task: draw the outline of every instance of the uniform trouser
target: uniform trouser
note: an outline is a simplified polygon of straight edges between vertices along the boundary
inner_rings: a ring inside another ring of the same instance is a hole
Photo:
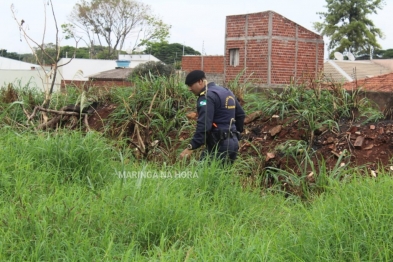
[[[204,160],[208,158],[211,159],[217,159],[223,162],[221,163],[224,164],[233,164],[237,156],[239,145],[238,140],[236,136],[234,136],[229,138],[220,140],[215,145],[211,146],[207,146],[205,150],[202,152],[200,160]]]

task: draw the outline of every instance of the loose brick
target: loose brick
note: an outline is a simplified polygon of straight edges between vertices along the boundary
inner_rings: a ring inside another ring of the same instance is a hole
[[[365,138],[362,136],[358,136],[355,141],[354,146],[356,149],[361,149],[363,145],[364,141]]]

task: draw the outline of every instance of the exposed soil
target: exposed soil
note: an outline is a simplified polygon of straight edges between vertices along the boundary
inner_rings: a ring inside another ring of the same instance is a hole
[[[284,148],[285,143],[289,143],[293,146],[299,141],[303,141],[307,148],[309,145],[312,153],[313,152],[311,159],[315,161],[323,159],[327,168],[332,170],[336,165],[361,166],[367,167],[370,170],[375,170],[379,167],[383,167],[389,169],[392,164],[393,148],[393,121],[381,121],[377,123],[362,124],[344,120],[339,123],[339,129],[323,127],[312,132],[295,120],[291,119],[280,120],[276,118],[267,118],[257,120],[246,125],[246,133],[240,150],[243,154],[258,155],[262,157],[265,162],[265,166],[272,166],[284,169],[296,170],[298,166],[295,159],[297,153],[299,156],[303,153],[301,149],[296,152],[286,152],[290,150]]]
[[[260,117],[245,125],[245,131],[242,139],[240,143],[240,154],[249,156],[260,160],[263,167],[271,166],[286,170],[290,169],[295,170],[299,167],[295,160],[298,155],[300,159],[303,153],[302,148],[296,152],[288,153],[289,149],[282,148],[285,143],[289,143],[295,145],[297,141],[304,141],[303,145],[310,146],[310,141],[312,141],[311,150],[311,159],[315,161],[323,159],[328,169],[333,169],[336,165],[365,166],[370,170],[374,170],[383,165],[388,170],[392,164],[391,159],[393,155],[393,121],[381,121],[377,123],[365,124],[353,123],[349,120],[342,120],[339,124],[339,131],[335,128],[331,129],[325,127],[313,131],[309,130],[295,119],[281,119],[272,117]],[[115,105],[107,105],[97,108],[96,112],[89,117],[89,124],[90,128],[101,131],[104,126],[105,120],[116,107]],[[192,134],[183,134],[179,137],[173,138],[181,141],[190,137]],[[176,149],[179,145],[173,145]],[[195,113],[192,117],[196,117]]]
[[[105,121],[111,113],[115,110],[117,106],[112,104],[106,104],[102,106],[99,106],[94,113],[90,116],[88,121],[89,127],[95,130],[99,131],[103,131],[103,129],[105,125]]]

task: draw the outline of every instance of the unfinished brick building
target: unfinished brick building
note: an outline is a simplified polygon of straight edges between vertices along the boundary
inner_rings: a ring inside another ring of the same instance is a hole
[[[225,47],[225,56],[184,56],[182,59],[182,67],[185,72],[197,69],[203,70],[215,78],[220,78],[219,75],[223,74],[221,82],[225,83],[235,79],[237,75],[243,72],[241,79],[253,80],[254,83],[260,86],[281,86],[292,82],[301,83],[308,80],[316,78],[323,69],[324,59],[324,46],[323,37],[318,35],[273,11],[266,11],[257,13],[228,16],[226,18]]]
[[[323,70],[324,56],[324,46],[323,37],[310,31],[303,27],[273,11],[266,11],[257,13],[227,16],[226,21],[224,65],[224,81],[227,82],[234,79],[240,73],[244,70],[243,79],[249,77],[261,86],[271,86],[288,84],[292,81],[299,83],[312,78],[313,80]]]

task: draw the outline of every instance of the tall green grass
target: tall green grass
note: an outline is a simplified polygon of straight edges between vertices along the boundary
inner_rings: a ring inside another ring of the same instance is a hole
[[[120,151],[99,134],[91,133],[59,132],[55,134],[18,133],[9,128],[0,130],[0,215],[0,260],[5,261],[189,261],[390,261],[393,255],[391,223],[393,208],[390,204],[393,180],[381,170],[377,179],[362,178],[353,173],[349,178],[343,181],[326,175],[325,190],[306,203],[295,195],[286,195],[277,191],[260,188],[246,187],[240,183],[239,171],[235,167],[223,170],[217,165],[194,161],[171,164],[135,161],[125,149]]]
[[[139,147],[144,159],[175,162],[173,160],[178,156],[172,154],[172,150],[174,141],[178,141],[178,136],[182,131],[192,132],[193,128],[187,119],[185,114],[190,111],[194,111],[195,99],[192,94],[186,87],[181,79],[174,77],[167,78],[163,77],[151,77],[149,80],[136,78],[134,80],[132,88],[118,88],[112,90],[112,103],[117,105],[116,110],[110,115],[107,133],[109,136],[122,139],[125,138],[134,146]],[[155,140],[159,141],[158,145],[153,144]]]
[[[342,118],[351,119],[354,121],[359,121],[368,122],[382,119],[383,115],[376,104],[366,98],[361,96],[360,90],[356,90],[351,93],[347,92],[340,84],[332,84],[330,88],[310,88],[305,85],[289,85],[280,91],[272,90],[266,94],[264,98],[257,103],[253,102],[253,106],[262,111],[268,115],[278,114],[281,118],[288,117],[297,117],[300,121],[304,121],[308,124],[315,126],[319,123],[329,120],[337,121]],[[353,114],[355,110],[361,113],[355,117]]]
[[[308,207],[302,206],[299,212],[303,213],[302,219],[292,225],[287,239],[282,239],[282,244],[288,246],[282,257],[293,258],[299,257],[302,261],[390,261],[393,255],[391,242],[392,234],[391,225],[393,208],[390,204],[392,197],[389,192],[392,186],[392,180],[389,175],[375,180],[367,178],[356,178],[347,183],[336,183],[329,192],[321,196]]]

